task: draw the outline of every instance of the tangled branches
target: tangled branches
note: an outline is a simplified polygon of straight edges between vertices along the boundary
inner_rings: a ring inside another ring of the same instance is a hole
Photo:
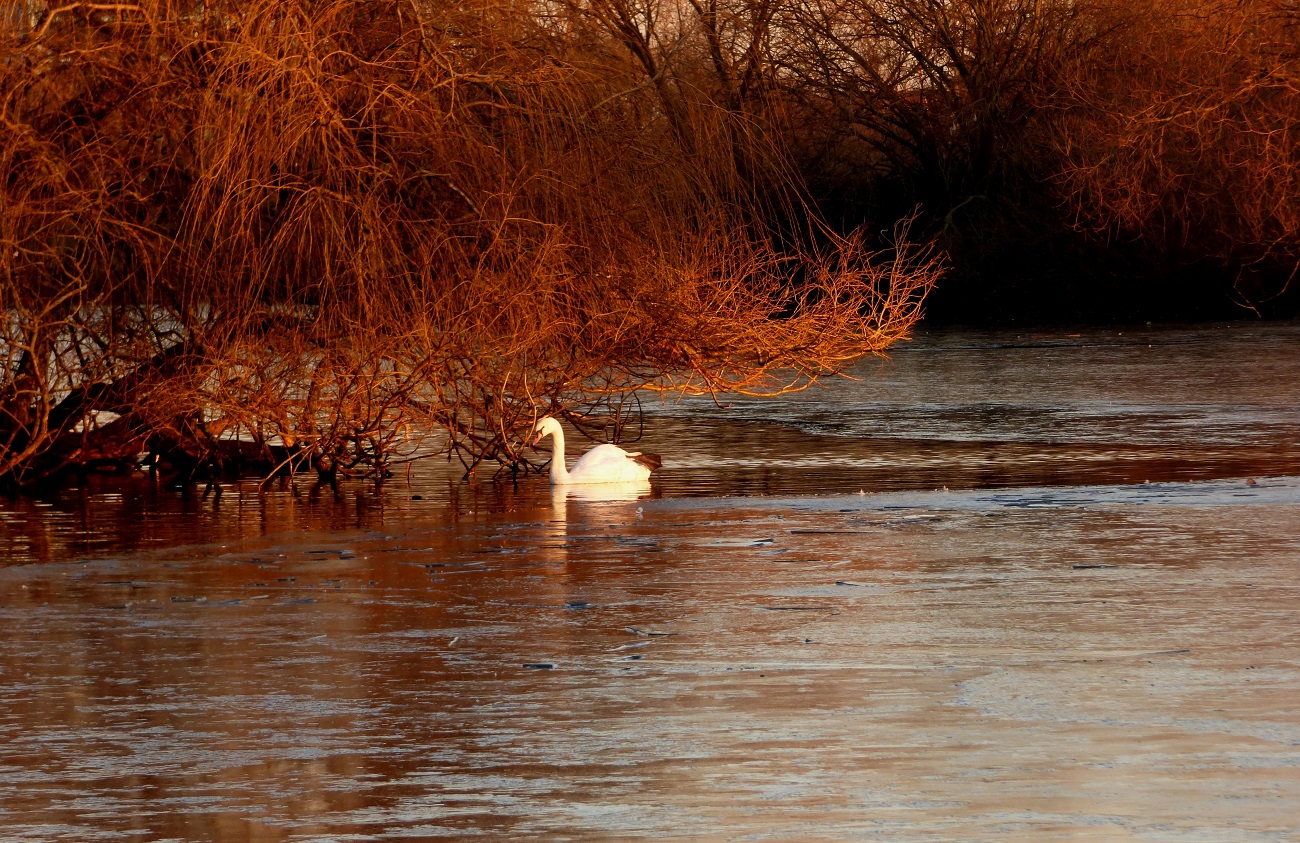
[[[514,462],[514,434],[537,414],[595,405],[616,411],[630,389],[777,392],[802,386],[906,335],[941,267],[935,256],[908,243],[905,225],[884,254],[874,254],[860,236],[834,237],[780,182],[780,155],[749,115],[674,92],[672,109],[639,57],[579,5],[546,15],[513,4],[253,0],[229,3],[29,4],[5,18],[0,62],[0,478],[22,486],[95,461],[125,461],[144,451],[177,464],[386,472],[395,461],[438,452],[457,454],[470,470],[486,459]],[[804,220],[777,230],[770,217]]]
[[[1288,0],[1202,3],[1159,0],[1130,13],[1130,23],[1078,80],[1074,107],[1063,125],[1062,147],[1067,153],[1063,179],[1080,220],[1099,229],[1152,239],[1171,251],[1205,255],[1237,269],[1237,302],[1254,310],[1283,294],[1300,268],[1300,36],[1300,18]]]

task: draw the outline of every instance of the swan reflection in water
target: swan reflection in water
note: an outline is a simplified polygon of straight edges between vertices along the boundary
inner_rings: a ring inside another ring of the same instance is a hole
[[[654,494],[649,480],[623,483],[561,485],[551,486],[551,517],[545,531],[544,556],[548,562],[562,564],[567,562],[568,529],[571,516],[575,523],[596,519],[632,523],[641,518],[641,509],[636,502]]]
[[[653,490],[649,480],[584,484],[562,485],[552,486],[552,502],[554,507],[561,507],[571,500],[587,503],[609,503],[633,501],[650,496]]]
[[[569,469],[566,464],[564,430],[554,417],[546,417],[536,422],[529,443],[536,448],[546,437],[553,437],[552,455],[549,474],[552,492],[552,516],[546,532],[544,554],[548,561],[557,564],[567,564],[569,509],[572,500],[576,515],[634,521],[642,516],[640,509],[632,506],[638,499],[652,494],[649,474],[662,464],[657,455],[626,451],[614,444],[599,444],[588,451]]]

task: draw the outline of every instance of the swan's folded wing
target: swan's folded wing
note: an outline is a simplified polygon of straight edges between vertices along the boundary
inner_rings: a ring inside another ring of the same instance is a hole
[[[585,454],[569,470],[570,483],[594,482],[618,482],[643,479],[647,475],[650,468],[622,449],[612,444],[603,444],[597,446]]]

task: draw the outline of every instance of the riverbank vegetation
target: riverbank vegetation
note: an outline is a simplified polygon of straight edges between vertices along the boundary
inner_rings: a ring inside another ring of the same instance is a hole
[[[519,465],[518,434],[545,412],[580,411],[573,419],[614,427],[627,417],[631,390],[772,392],[799,387],[905,335],[940,268],[936,255],[911,243],[904,224],[885,242],[827,228],[812,211],[761,119],[716,104],[655,65],[659,54],[592,9],[531,14],[506,2],[440,5],[343,0],[46,8],[12,32],[3,60],[4,119],[0,146],[5,196],[0,216],[4,373],[0,389],[0,475],[25,485],[78,466],[138,458],[186,468],[388,472],[403,459],[445,450],[474,470],[484,459]]]
[[[540,412],[565,412],[586,427],[617,429],[629,416],[632,390],[773,392],[800,387],[906,335],[928,304],[940,318],[1222,315],[1229,302],[1272,314],[1294,309],[1297,259],[1297,12],[1291,0],[1206,4],[1180,0],[681,0],[488,1],[249,0],[245,2],[15,3],[0,13],[0,479],[22,487],[92,464],[167,463],[182,469],[385,473],[414,456],[445,452],[466,464],[521,465],[517,436]]]

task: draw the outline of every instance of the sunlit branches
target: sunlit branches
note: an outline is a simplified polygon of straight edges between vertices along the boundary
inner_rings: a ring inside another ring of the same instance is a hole
[[[1063,145],[1070,151],[1066,180],[1080,220],[1112,234],[1150,238],[1174,255],[1211,258],[1236,267],[1238,303],[1260,308],[1287,290],[1300,264],[1300,63],[1293,9],[1276,2],[1193,4],[1174,1],[1154,3],[1132,18],[1122,37],[1108,44],[1108,58],[1079,79],[1077,104],[1063,127]]]
[[[223,468],[384,474],[401,461],[436,452],[458,456],[471,471],[487,460],[518,464],[517,435],[540,412],[601,413],[620,420],[632,389],[782,391],[835,371],[907,333],[941,265],[902,236],[886,255],[825,229],[783,163],[785,153],[764,114],[771,9],[593,3],[246,2],[82,9],[8,31],[0,49],[4,91],[0,154],[7,166],[0,225],[5,258],[0,286],[8,367],[0,378],[0,477],[31,483],[71,466],[147,457],[206,472]]]

